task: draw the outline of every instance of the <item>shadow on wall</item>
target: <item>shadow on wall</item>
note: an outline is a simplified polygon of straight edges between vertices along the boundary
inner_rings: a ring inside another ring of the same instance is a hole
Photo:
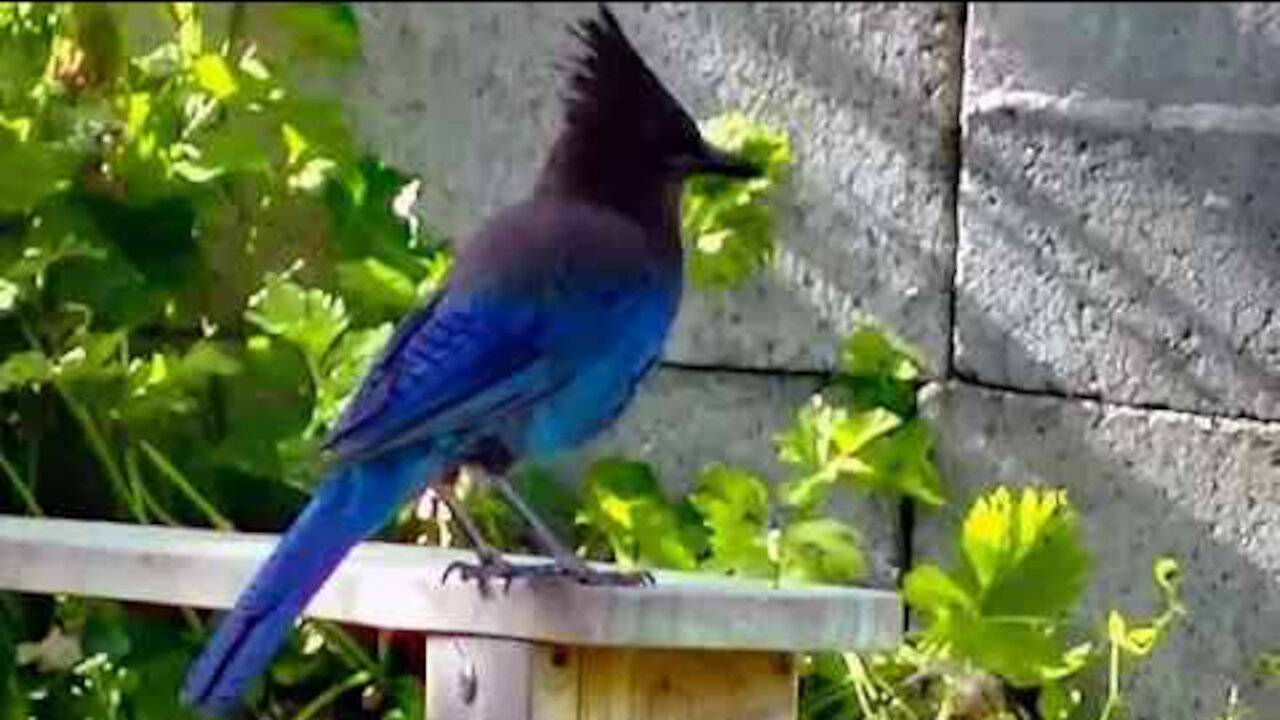
[[[962,224],[975,248],[961,248],[973,258],[962,265],[960,288],[982,290],[970,301],[960,302],[961,370],[1001,384],[1215,413],[1270,418],[1280,417],[1280,280],[1280,207],[1259,199],[1280,196],[1280,138],[1184,132],[1126,133],[1050,116],[1021,120],[1012,111],[973,120],[965,150],[967,179],[962,195]],[[1008,355],[1010,335],[1032,349],[1030,364]],[[973,319],[991,313],[1000,316],[990,336]]]

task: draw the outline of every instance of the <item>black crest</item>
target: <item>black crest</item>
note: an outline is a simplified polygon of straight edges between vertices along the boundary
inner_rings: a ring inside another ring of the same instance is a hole
[[[598,5],[599,17],[584,19],[569,29],[582,42],[588,51],[576,59],[572,67],[566,118],[569,127],[581,132],[632,127],[643,118],[687,118],[685,111],[648,67],[625,35],[612,12],[602,3]]]

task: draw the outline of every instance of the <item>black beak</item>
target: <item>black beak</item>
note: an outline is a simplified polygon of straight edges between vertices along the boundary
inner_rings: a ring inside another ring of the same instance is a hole
[[[704,143],[696,153],[681,157],[677,162],[678,167],[685,175],[711,174],[743,179],[757,178],[763,175],[763,170],[751,162]]]

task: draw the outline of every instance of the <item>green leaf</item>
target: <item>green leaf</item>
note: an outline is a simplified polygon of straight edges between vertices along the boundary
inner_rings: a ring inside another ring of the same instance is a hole
[[[623,566],[651,566],[690,570],[695,567],[696,561],[690,548],[685,545],[679,516],[664,495],[652,469],[644,464],[613,458],[604,458],[593,463],[588,469],[583,485],[583,505],[577,521],[603,533],[617,560]]]
[[[82,201],[103,236],[145,277],[148,284],[174,292],[179,291],[201,274],[204,264],[195,232],[196,212],[190,198],[177,196],[139,206],[131,205],[97,195],[86,195]]]
[[[102,653],[117,658],[125,655],[131,650],[131,640],[124,626],[125,616],[122,608],[114,602],[95,602],[91,607],[85,623],[82,640],[83,649],[86,656]]]
[[[62,381],[72,384],[100,384],[123,378],[126,372],[122,359],[121,349],[125,339],[124,332],[81,332],[73,336],[70,349],[57,358],[54,372]]]
[[[1124,616],[1113,609],[1108,616],[1108,639],[1114,644],[1119,646],[1132,655],[1140,657],[1149,656],[1159,637],[1159,631],[1156,627],[1149,625],[1142,625],[1130,628]]]
[[[76,305],[91,309],[95,325],[99,327],[132,328],[144,325],[161,317],[173,296],[169,288],[162,286],[163,280],[154,281],[135,267],[118,248],[109,245],[97,249],[95,255],[76,255],[59,264],[50,275],[49,286],[53,301],[63,305]]]
[[[18,285],[6,279],[0,278],[0,317],[4,317],[13,311],[17,306],[21,290]]]
[[[281,54],[287,53],[302,58],[330,58],[343,62],[348,62],[358,57],[360,41],[356,17],[349,4],[336,2],[302,3],[272,3],[270,20],[287,31],[287,48]]]
[[[1073,606],[1081,595],[1087,579],[1089,560],[1079,535],[1075,511],[1068,505],[1065,492],[1027,488],[1018,497],[1003,486],[978,500],[965,519],[962,532],[961,544],[966,561],[980,588],[985,614],[1049,618],[1065,612]]]
[[[1077,673],[1088,664],[1093,648],[1087,643],[1068,649],[1058,626],[1050,623],[1027,622],[1017,618],[985,618],[975,621],[969,616],[963,616],[964,622],[957,622],[949,636],[955,643],[956,650],[963,656],[971,658],[981,667],[994,674],[1000,675],[1016,687],[1026,688],[1043,685],[1047,681],[1064,679]]]
[[[335,100],[290,97],[278,103],[274,111],[294,138],[295,151],[290,161],[291,165],[305,158],[322,156],[344,163],[352,162],[355,158],[355,141],[350,127],[346,120],[341,103]]]
[[[422,683],[412,676],[400,676],[391,679],[389,697],[391,706],[387,713],[383,716],[383,720],[417,720],[426,716],[424,691]]]
[[[180,648],[174,648],[131,663],[130,670],[141,680],[134,691],[129,694],[137,718],[188,718],[189,709],[180,701],[180,692],[184,679],[193,657],[193,652]]]
[[[346,333],[326,356],[317,384],[315,423],[317,427],[332,427],[352,393],[357,389],[360,381],[392,335],[394,328],[390,322],[376,327]]]
[[[206,172],[228,173],[245,172],[267,173],[285,164],[288,152],[279,118],[273,113],[237,109],[223,122],[195,139],[195,143],[201,152],[198,167]]]
[[[874,473],[874,468],[863,459],[862,452],[872,441],[895,429],[901,422],[898,416],[884,409],[876,408],[851,414],[847,409],[830,404],[823,395],[814,395],[798,415],[795,424],[776,438],[780,459],[791,465],[800,473],[800,477],[786,483],[780,488],[785,504],[810,512],[821,506],[825,500],[831,485],[839,481],[860,482]]]
[[[913,569],[904,582],[904,600],[928,617],[926,636],[950,656],[968,659],[1019,687],[1028,687],[1077,674],[1089,661],[1093,650],[1088,644],[1068,648],[1061,634],[1065,614],[1080,597],[1087,569],[1085,552],[1077,537],[1073,513],[1063,492],[1028,488],[1018,498],[1002,487],[979,498],[967,516],[960,535],[964,566],[957,576],[930,564]]]
[[[768,491],[764,482],[750,473],[715,464],[703,471],[698,480],[696,490],[690,497],[690,503],[703,515],[705,524],[710,531],[709,542],[711,553],[707,566],[724,572],[746,576],[772,578],[775,574],[775,567],[769,553],[769,516]]]
[[[868,469],[861,479],[868,489],[905,495],[925,504],[937,507],[943,505],[946,499],[937,467],[933,460],[934,438],[932,429],[918,416],[890,433],[879,437],[868,443],[858,456]]]
[[[315,393],[306,359],[298,348],[291,344],[268,336],[257,335],[248,339],[237,359],[242,371],[226,382],[222,410],[225,416],[226,433],[215,450],[216,460],[247,473],[264,477],[278,477],[283,473],[280,443],[301,434],[311,421]]]
[[[374,257],[338,263],[338,285],[342,294],[351,304],[353,316],[360,322],[369,323],[398,320],[415,308],[418,303],[417,290],[412,280],[402,272]]]
[[[864,577],[868,568],[867,560],[860,548],[861,538],[854,528],[835,519],[821,518],[789,524],[784,530],[781,543],[781,567],[783,579],[791,582],[834,584],[851,584]]]
[[[345,173],[342,182],[329,183],[325,192],[326,203],[333,214],[335,235],[345,257],[374,257],[419,283],[433,276],[438,277],[442,268],[440,247],[429,247],[423,242],[417,227],[407,214],[397,212],[396,202],[406,190],[414,187],[414,180],[400,172],[379,162],[366,159],[358,162],[353,172]]]
[[[21,142],[4,131],[0,131],[0,166],[5,170],[0,175],[0,214],[21,213],[31,210],[48,197],[69,188],[78,160],[77,156],[65,148],[49,143]]]
[[[903,597],[906,603],[916,610],[941,619],[957,613],[976,615],[979,610],[979,600],[971,594],[971,590],[958,582],[936,565],[927,563],[913,567],[905,578],[903,588]]]
[[[682,212],[683,236],[691,251],[688,255],[691,279],[698,288],[726,290],[736,287],[771,261],[774,250],[774,209],[771,205],[772,195],[785,174],[791,159],[789,142],[785,135],[750,120],[740,113],[728,113],[705,123],[704,134],[712,144],[755,163],[766,171],[763,177],[745,181],[713,176],[697,176],[686,183]]]
[[[847,337],[842,345],[840,371],[836,381],[844,402],[853,408],[862,409],[883,407],[907,419],[916,415],[916,395],[922,379],[919,372],[924,363],[917,352],[885,330],[863,321]]]
[[[240,87],[231,68],[222,56],[214,53],[209,53],[196,58],[192,65],[192,72],[198,86],[209,93],[217,100],[223,101],[236,94]]]
[[[1083,694],[1077,689],[1059,681],[1049,681],[1042,686],[1037,701],[1037,706],[1040,716],[1044,720],[1071,720],[1083,701]]]
[[[26,105],[32,98],[33,91],[39,86],[48,63],[54,34],[53,29],[46,21],[47,15],[61,11],[52,3],[21,3],[35,12],[26,12],[26,17],[19,17],[18,12],[0,13],[8,15],[12,19],[5,29],[0,29],[0,108],[14,108]],[[1,6],[15,7],[21,4],[5,3]],[[38,19],[31,17],[37,13],[46,16]]]
[[[200,395],[207,390],[209,379],[236,375],[240,370],[239,363],[216,345],[205,340],[195,344],[183,356],[173,352],[156,352],[146,359],[135,359],[129,367],[127,405],[120,410],[121,418],[130,424],[165,422],[173,415],[184,415],[203,409],[206,399]]]
[[[269,273],[262,289],[251,297],[245,316],[248,322],[265,332],[287,340],[299,348],[313,365],[318,376],[325,355],[348,326],[349,321],[343,300],[318,289],[306,289],[290,279],[289,274]]]
[[[52,204],[47,213],[42,213],[40,220],[21,237],[21,242],[0,244],[0,266],[3,277],[18,284],[24,292],[43,284],[51,268],[74,258],[103,259],[107,253],[100,245],[100,236],[91,218],[76,205]]]

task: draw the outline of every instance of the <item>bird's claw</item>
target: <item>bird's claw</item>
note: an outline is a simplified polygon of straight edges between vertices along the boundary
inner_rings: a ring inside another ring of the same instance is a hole
[[[583,585],[598,586],[643,586],[656,584],[652,574],[646,571],[632,572],[619,572],[596,570],[580,562],[555,562],[541,565],[521,567],[519,571],[522,576],[537,577],[560,577],[572,579]]]
[[[470,563],[463,561],[455,561],[447,567],[441,579],[442,584],[447,583],[451,575],[456,571],[464,582],[476,581],[483,594],[489,595],[490,590],[489,583],[491,579],[504,579],[503,593],[509,592],[511,582],[518,572],[517,568],[498,556],[482,556],[479,563]]]
[[[654,577],[647,571],[625,572],[601,571],[585,567],[578,569],[570,569],[569,574],[581,584],[600,586],[651,586],[656,584]]]
[[[655,584],[654,576],[647,571],[621,572],[596,570],[582,563],[557,562],[533,565],[512,565],[500,557],[482,557],[478,564],[459,561],[450,564],[446,569],[441,582],[446,583],[453,572],[458,572],[464,582],[477,581],[482,591],[488,593],[490,579],[500,579],[504,580],[504,593],[508,592],[513,579],[567,578],[589,586],[651,586]]]

